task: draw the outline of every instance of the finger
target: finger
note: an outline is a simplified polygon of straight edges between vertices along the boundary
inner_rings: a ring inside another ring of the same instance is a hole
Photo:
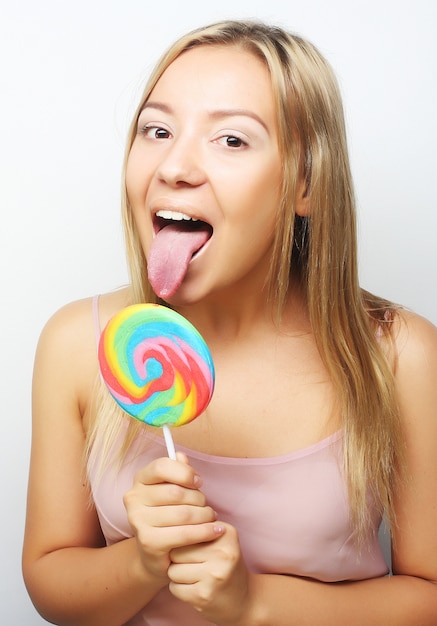
[[[207,525],[209,533],[204,533],[202,541],[187,541],[183,543],[183,545],[175,547],[169,554],[171,562],[177,565],[191,563],[202,563],[208,561],[211,555],[211,546],[216,545],[217,541],[226,533],[226,526],[220,522],[214,522]]]
[[[176,506],[144,507],[142,514],[142,519],[137,519],[136,525],[145,524],[158,528],[178,526],[196,525],[215,522],[217,516],[215,512],[211,507],[207,506],[178,505]],[[141,511],[138,511],[138,515],[141,516]]]
[[[235,544],[236,531],[233,527],[222,522],[215,521],[215,535],[212,541],[208,543],[204,542],[198,545],[186,545],[173,549],[169,555],[172,563],[176,564],[199,563],[207,562],[219,555],[227,560],[235,553],[238,553],[238,544]]]
[[[180,462],[189,465],[189,460],[186,454],[182,452],[178,451],[176,453],[176,459]]]
[[[211,542],[207,543],[204,542],[196,545],[186,545],[173,549],[169,555],[172,563],[176,565],[186,564],[202,563],[211,559]],[[216,533],[214,540],[216,541],[220,534]],[[217,523],[216,526],[220,526]]]
[[[155,550],[166,553],[170,553],[174,550],[183,546],[195,545],[210,542],[217,538],[217,536],[223,532],[222,528],[217,526],[214,522],[200,524],[158,528],[147,527],[143,527],[138,530],[137,536],[137,540],[146,552],[153,546]]]
[[[188,463],[177,460],[173,460],[166,457],[162,457],[154,460],[149,464],[139,470],[135,476],[134,482],[146,484],[172,483],[192,489],[198,489],[202,482],[200,477]]]
[[[204,574],[203,570],[204,562],[198,562],[194,563],[185,563],[179,564],[171,563],[167,571],[167,575],[172,584],[179,585],[192,585],[199,582],[203,578]]]
[[[177,505],[185,504],[195,506],[204,506],[206,502],[206,498],[202,492],[197,490],[191,489],[170,483],[165,483],[150,485],[144,485],[140,483],[135,483],[132,488],[124,495],[125,507],[130,502],[135,502],[136,500],[143,505],[150,506]]]

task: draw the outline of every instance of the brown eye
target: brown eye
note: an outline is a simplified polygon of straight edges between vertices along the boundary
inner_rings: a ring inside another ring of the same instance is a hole
[[[229,147],[233,148],[237,148],[241,147],[245,144],[244,143],[239,137],[233,136],[230,136],[226,137],[226,145]]]
[[[215,142],[225,147],[235,149],[239,149],[246,148],[249,144],[240,137],[236,135],[228,134],[222,134],[215,139]]]
[[[155,131],[154,135],[156,139],[165,139],[169,137],[169,132],[166,130],[162,128],[156,128]]]
[[[170,136],[170,132],[166,129],[153,124],[146,124],[140,128],[140,133],[145,137],[152,139],[168,139]]]

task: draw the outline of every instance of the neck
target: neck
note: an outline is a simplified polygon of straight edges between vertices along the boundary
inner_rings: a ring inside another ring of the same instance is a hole
[[[277,302],[268,299],[266,286],[263,290],[242,290],[236,287],[231,291],[216,293],[199,302],[175,307],[177,311],[191,321],[209,341],[232,341],[250,337],[269,328],[276,333],[285,333],[290,334],[308,332],[309,328],[307,309],[304,297],[300,288],[296,287],[290,287],[286,301],[282,311],[278,312]]]

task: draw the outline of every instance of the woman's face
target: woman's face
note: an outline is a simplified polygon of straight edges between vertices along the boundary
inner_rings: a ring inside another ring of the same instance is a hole
[[[281,184],[281,162],[279,153],[275,105],[269,73],[263,63],[252,54],[237,47],[223,46],[202,46],[183,53],[166,70],[154,88],[139,117],[137,134],[128,157],[126,176],[127,191],[143,248],[148,261],[149,277],[155,291],[164,299],[174,304],[189,304],[219,293],[221,298],[244,297],[245,290],[262,290],[268,272]]]

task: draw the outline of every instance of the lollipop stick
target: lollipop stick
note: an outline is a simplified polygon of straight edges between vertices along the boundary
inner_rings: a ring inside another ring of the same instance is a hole
[[[167,425],[164,425],[163,428],[164,437],[166,445],[169,458],[176,460],[176,453],[174,444],[170,429]]]

